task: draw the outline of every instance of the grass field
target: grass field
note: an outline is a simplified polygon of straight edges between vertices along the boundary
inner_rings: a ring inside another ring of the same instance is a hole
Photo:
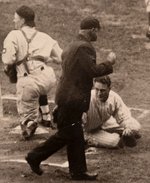
[[[97,52],[97,63],[104,61],[109,50],[113,50],[117,56],[117,61],[114,68],[114,72],[111,76],[113,84],[113,89],[119,93],[127,105],[131,107],[140,108],[149,110],[150,108],[150,53],[150,43],[145,36],[148,22],[145,10],[144,0],[81,0],[79,1],[71,0],[0,0],[0,49],[2,49],[2,43],[7,34],[13,27],[13,15],[17,7],[24,4],[29,5],[36,11],[36,23],[39,30],[46,32],[59,42],[60,46],[63,48],[74,39],[77,33],[81,19],[87,16],[92,15],[97,17],[101,21],[102,29],[99,34],[98,42],[95,45]],[[150,183],[150,135],[150,122],[149,124],[150,112],[138,118],[137,112],[132,114],[142,123],[142,138],[136,148],[132,149],[128,148],[117,150],[99,149],[96,155],[90,155],[87,157],[88,161],[89,169],[98,171],[99,175],[97,182],[106,183]],[[11,120],[1,119],[0,134],[0,156],[10,156],[23,155],[30,149],[37,144],[39,140],[47,137],[40,136],[36,139],[27,143],[20,141],[18,135],[10,135],[9,132],[11,128],[17,125],[17,115],[14,103],[5,100],[5,115],[11,114]],[[61,177],[54,167],[45,167],[47,173],[41,177],[36,176],[31,174],[27,165],[25,165],[14,163],[1,163],[0,168],[0,183],[6,183],[11,182],[20,183],[35,182],[39,183],[44,182],[54,182],[58,183],[63,182],[70,182],[63,174]],[[0,75],[3,94],[15,94],[15,85],[10,84],[8,80],[2,71],[2,64],[0,64],[1,70]],[[60,67],[56,65],[53,65],[57,75],[59,78]],[[52,93],[48,94],[50,98],[54,98],[55,88],[54,88]]]

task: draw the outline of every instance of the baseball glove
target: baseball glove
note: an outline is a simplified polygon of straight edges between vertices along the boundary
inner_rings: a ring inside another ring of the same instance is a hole
[[[122,137],[121,137],[125,146],[131,147],[135,147],[137,144],[136,139],[134,135],[122,135]]]
[[[16,83],[17,81],[17,76],[16,65],[14,64],[10,65],[7,65],[7,67],[4,71],[5,73],[8,77],[10,82],[12,83]]]

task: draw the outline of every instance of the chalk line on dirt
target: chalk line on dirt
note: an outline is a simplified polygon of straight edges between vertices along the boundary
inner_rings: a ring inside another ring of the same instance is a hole
[[[39,126],[36,130],[35,134],[46,134],[50,133],[49,128],[47,128]],[[21,129],[19,124],[18,126],[12,129],[9,133],[14,134],[21,134],[21,132],[22,134]]]
[[[65,163],[49,163],[43,162],[40,164],[44,165],[53,166],[64,168],[67,168],[68,166],[68,161],[63,162]],[[0,162],[9,162],[22,163],[27,163],[26,160],[20,159],[7,159],[3,160],[0,160]]]

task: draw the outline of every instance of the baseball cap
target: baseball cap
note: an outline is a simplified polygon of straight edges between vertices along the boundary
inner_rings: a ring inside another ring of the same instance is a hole
[[[96,28],[100,29],[101,28],[100,23],[96,18],[92,17],[88,17],[82,20],[80,25],[80,29],[89,29]]]
[[[31,26],[35,26],[34,17],[35,19],[35,15],[34,11],[29,7],[24,5],[20,7],[16,10],[16,12],[20,17],[24,18],[27,25]]]

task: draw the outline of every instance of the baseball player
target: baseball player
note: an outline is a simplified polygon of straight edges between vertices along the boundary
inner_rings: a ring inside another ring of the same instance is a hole
[[[14,15],[14,22],[16,30],[12,30],[7,36],[4,41],[3,48],[2,60],[5,66],[6,71],[10,66],[15,65],[17,73],[17,82],[16,86],[17,90],[17,107],[20,118],[20,123],[22,131],[22,135],[25,140],[30,139],[33,135],[37,127],[39,106],[39,97],[42,95],[47,95],[50,89],[55,85],[56,81],[55,73],[52,68],[47,66],[46,63],[50,58],[50,57],[61,61],[61,55],[62,51],[57,42],[48,35],[44,33],[37,30],[35,26],[34,17],[35,19],[35,14],[33,10],[27,6],[20,6],[16,11]]]
[[[85,121],[84,127],[87,140],[87,141],[91,146],[112,148],[127,146],[132,147],[136,145],[136,139],[140,137],[139,131],[140,131],[141,126],[137,120],[132,117],[130,112],[128,108],[124,103],[121,98],[118,94],[111,90],[111,81],[109,77],[110,76],[103,76],[105,77],[95,78],[94,83],[94,88],[91,93],[91,96],[90,107],[88,111],[83,117],[84,123]]]

